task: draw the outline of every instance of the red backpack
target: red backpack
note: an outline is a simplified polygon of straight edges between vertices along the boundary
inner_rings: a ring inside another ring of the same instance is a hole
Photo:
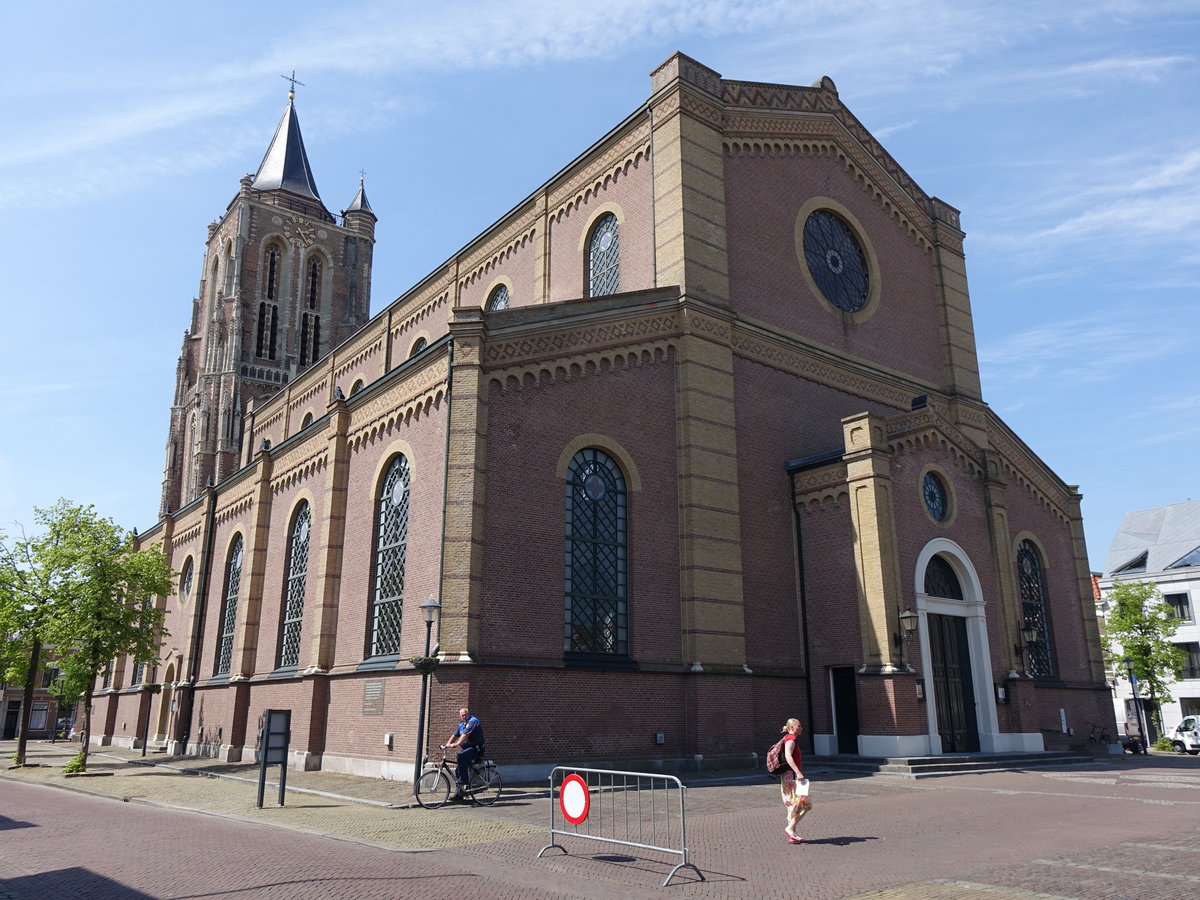
[[[779,774],[789,768],[784,753],[784,743],[792,735],[786,735],[775,744],[768,750],[766,758],[766,768],[769,774]]]

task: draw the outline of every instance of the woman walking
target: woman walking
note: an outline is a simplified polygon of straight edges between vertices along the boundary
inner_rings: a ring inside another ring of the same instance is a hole
[[[804,729],[796,718],[789,718],[781,730],[785,734],[782,754],[786,761],[788,767],[783,773],[781,780],[781,795],[787,811],[787,823],[783,833],[790,844],[803,844],[803,840],[794,832],[799,819],[811,809],[811,803],[808,796],[808,783],[801,770],[801,755],[797,739]]]

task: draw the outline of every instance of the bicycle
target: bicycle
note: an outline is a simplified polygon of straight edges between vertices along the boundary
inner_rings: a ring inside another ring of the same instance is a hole
[[[455,782],[455,772],[443,746],[441,762],[437,764],[430,762],[428,755],[423,759],[423,770],[416,783],[414,792],[418,803],[425,809],[438,809],[447,802]],[[463,789],[463,796],[478,805],[485,806],[493,804],[499,797],[503,787],[501,776],[493,760],[481,759],[468,767],[468,782]]]
[[[1087,743],[1094,743],[1105,746],[1113,742],[1106,726],[1090,722],[1085,723],[1091,727],[1091,732],[1087,739]]]

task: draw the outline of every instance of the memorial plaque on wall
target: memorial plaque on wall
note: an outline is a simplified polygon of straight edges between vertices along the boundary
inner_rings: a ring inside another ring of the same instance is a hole
[[[364,683],[364,690],[362,715],[384,715],[384,682],[380,680],[369,680]]]

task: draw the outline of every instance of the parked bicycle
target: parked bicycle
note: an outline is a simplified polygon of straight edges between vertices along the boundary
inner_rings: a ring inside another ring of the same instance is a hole
[[[1087,739],[1087,743],[1094,743],[1106,746],[1112,742],[1112,738],[1106,727],[1092,722],[1086,722],[1092,730]]]
[[[442,747],[442,757],[440,763],[432,763],[427,755],[423,762],[423,770],[416,783],[415,794],[418,804],[427,809],[438,809],[448,801],[455,782],[454,761],[447,758],[446,750]],[[492,759],[480,759],[470,765],[468,771],[468,782],[463,789],[464,798],[483,806],[492,805],[499,797],[503,787],[501,775]]]

